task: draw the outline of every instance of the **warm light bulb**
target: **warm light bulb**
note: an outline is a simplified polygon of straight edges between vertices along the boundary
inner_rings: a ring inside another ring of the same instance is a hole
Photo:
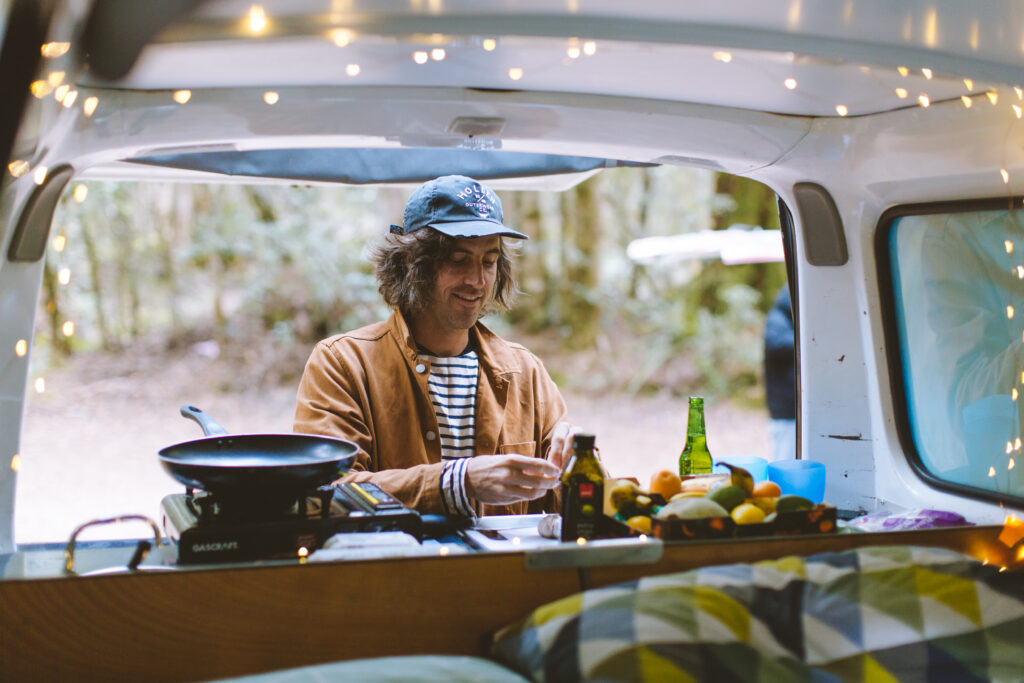
[[[15,345],[15,350],[16,356],[20,357],[24,357],[27,353],[27,340],[23,339],[19,339]]]
[[[961,98],[961,99],[966,109],[967,108],[970,109],[973,103],[972,99],[968,96],[964,94]]]
[[[996,471],[994,467],[990,466],[988,473],[988,477],[995,477],[996,475]]]
[[[1023,89],[1019,86],[1014,86],[1014,90],[1018,98],[1018,100],[1024,100],[1024,89]]]
[[[1008,240],[1004,240],[1004,247],[1007,254],[1012,254],[1014,249],[1012,241]]]
[[[437,61],[441,61],[445,59],[446,55],[446,51],[442,48],[433,48],[430,53],[431,59]]]
[[[351,77],[357,76],[360,73],[361,69],[358,64],[353,63],[346,66],[346,74]]]
[[[908,91],[903,88],[896,88],[895,93],[899,99],[904,99],[908,97]]]
[[[66,108],[70,108],[74,103],[77,99],[78,91],[74,90],[70,90],[61,101],[62,105]]]
[[[848,109],[845,105],[836,105],[835,109],[838,115],[842,117],[848,115]]]
[[[65,267],[66,268],[61,268],[58,272],[58,280],[59,284],[64,285],[70,284],[71,273],[70,269]]]
[[[520,80],[523,76],[523,68],[513,67],[508,70],[508,75],[511,80]]]
[[[14,454],[12,458],[10,468],[15,472],[19,472],[21,467],[21,460],[19,454]]]
[[[62,102],[66,95],[71,90],[71,86],[67,84],[63,84],[56,87],[54,91],[54,97],[58,102]]]
[[[33,180],[36,185],[41,185],[45,182],[49,168],[42,166],[36,168],[33,172]]]
[[[53,86],[48,81],[42,80],[32,81],[30,85],[30,91],[35,98],[41,99],[53,91]]]
[[[972,79],[968,78],[963,78],[963,82],[965,86],[968,90],[973,90],[974,87],[974,83]]]
[[[352,38],[352,34],[351,31],[344,29],[333,29],[328,32],[329,39],[338,47],[344,47],[348,45]]]
[[[925,78],[929,80],[932,79],[933,75],[932,70],[929,68],[922,68],[921,71]]]
[[[788,90],[793,90],[797,87],[797,83],[796,79],[792,78],[788,78],[784,80],[784,85]]]
[[[567,55],[572,59],[576,59],[580,57],[581,51],[579,47],[575,46],[571,46],[567,48]]]
[[[907,77],[909,73],[909,69],[907,67],[903,66],[898,66],[897,69],[898,73],[903,77]]]
[[[1007,305],[1006,308],[1006,314],[1008,319],[1012,319],[1014,316],[1014,307],[1011,305]]]
[[[36,392],[41,394],[45,392],[45,379],[42,377],[37,377],[34,383],[34,388]]]
[[[424,64],[428,61],[429,57],[427,52],[423,51],[417,51],[413,53],[413,61],[418,64]]]
[[[592,41],[587,41],[583,43],[583,48],[582,50],[585,55],[590,56],[594,55],[597,49],[596,42]]]
[[[998,103],[998,91],[987,91],[986,94],[992,104],[994,105]]]
[[[583,546],[587,543],[587,539],[583,537],[578,537],[576,541],[577,545],[582,546]]]
[[[482,41],[482,46],[485,51],[492,51],[496,49],[496,40],[489,38]]]
[[[1000,169],[1000,173],[1004,184],[1008,184],[1009,182],[1009,174],[1007,170],[1005,169]]]
[[[66,75],[64,71],[56,71],[48,74],[47,81],[52,87],[56,87],[62,83],[65,76]]]
[[[62,326],[62,332],[64,336],[69,337],[73,336],[75,327],[74,323],[71,321],[65,321]]]
[[[73,193],[73,198],[76,203],[83,203],[87,197],[88,193],[88,187],[85,185],[80,183],[75,186]]]
[[[1015,104],[1011,106],[1016,116],[1016,118],[1021,119],[1022,117],[1022,108],[1018,105]]]
[[[274,91],[268,91],[264,93],[263,98],[266,104],[272,105],[276,104],[279,100],[279,94]]]
[[[22,160],[14,160],[8,164],[8,170],[11,175],[16,178],[23,176],[28,171],[30,167],[28,163]]]
[[[191,91],[186,89],[178,90],[173,93],[173,100],[179,104],[185,104],[190,100],[191,96]]]
[[[247,20],[249,30],[253,33],[259,33],[266,29],[267,23],[266,13],[263,7],[258,5],[252,5],[249,10]]]
[[[97,108],[98,106],[98,97],[92,96],[85,99],[83,103],[83,112],[86,117],[91,117]]]
[[[721,62],[727,63],[731,62],[732,58],[732,54],[728,52],[722,51],[718,51],[713,54],[713,58],[718,61],[723,61]]]
[[[448,547],[446,546],[441,546],[439,550],[439,555],[442,556],[446,556],[448,555],[450,551]]]
[[[921,94],[918,98],[918,102],[922,107],[926,107],[930,106],[930,97],[926,94]]]
[[[43,57],[50,58],[54,58],[62,56],[68,52],[70,48],[70,42],[51,42],[49,43],[44,43],[41,47],[41,53]]]

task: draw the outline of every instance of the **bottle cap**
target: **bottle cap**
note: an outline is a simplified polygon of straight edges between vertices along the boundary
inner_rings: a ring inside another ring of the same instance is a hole
[[[595,444],[595,435],[588,433],[578,433],[573,436],[573,449],[593,449]]]

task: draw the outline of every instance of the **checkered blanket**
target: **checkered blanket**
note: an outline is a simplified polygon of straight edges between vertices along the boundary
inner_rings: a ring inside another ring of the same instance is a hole
[[[506,627],[494,637],[493,654],[500,661],[535,681],[786,681],[1024,681],[1024,574],[986,566],[968,556],[943,549],[891,546],[707,568],[639,580],[580,593],[541,607],[520,622]]]

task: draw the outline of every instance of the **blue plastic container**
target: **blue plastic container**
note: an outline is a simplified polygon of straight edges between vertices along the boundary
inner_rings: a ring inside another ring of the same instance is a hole
[[[824,501],[826,466],[818,461],[802,460],[785,460],[772,462],[767,465],[767,475],[769,480],[778,484],[783,495],[793,494],[802,496],[815,503],[820,503]]]

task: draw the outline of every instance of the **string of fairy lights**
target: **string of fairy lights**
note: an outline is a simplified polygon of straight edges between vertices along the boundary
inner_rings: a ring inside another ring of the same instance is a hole
[[[92,117],[100,105],[99,97],[93,95],[79,99],[79,93],[72,84],[65,82],[68,73],[55,68],[30,84],[31,95],[40,100],[51,96],[66,109],[80,104],[84,117]],[[970,78],[962,78],[964,92],[960,96],[961,105],[969,110],[982,101],[996,108],[1002,102],[1017,120],[1024,116],[1024,90],[1019,86],[1012,86],[1012,93],[1005,96],[996,88],[975,93],[975,82]],[[937,76],[930,67],[917,70],[898,65],[896,73],[907,82],[907,87],[895,87],[892,92],[897,99],[926,109],[933,104],[928,92],[912,90],[910,78],[920,75],[926,84]],[[414,64],[422,66],[443,61],[449,56],[448,37],[436,35],[422,37],[421,43],[410,52],[409,57]],[[261,5],[252,5],[242,19],[241,30],[251,36],[267,35],[274,22]],[[565,56],[572,60],[585,59],[598,53],[598,41],[571,36],[564,41]],[[33,168],[27,160],[16,159],[9,162],[7,172],[16,179],[31,172],[33,181],[38,186],[46,182],[48,169],[41,165]],[[339,48],[345,48],[360,38],[356,31],[334,26],[324,33],[324,38]],[[55,63],[70,52],[70,42],[48,42],[41,46],[42,57]],[[937,43],[937,17],[933,9],[924,18],[922,41],[927,46],[934,47]],[[1015,469],[1015,456],[1022,448],[1021,438],[1006,443],[1007,470]],[[501,45],[498,37],[477,37],[473,43],[485,52],[495,52]],[[708,58],[724,64],[733,63],[735,55],[730,51],[708,49]],[[188,89],[178,89],[170,93],[171,101],[184,106],[192,100],[193,92]],[[505,76],[511,81],[520,81],[528,75],[525,67],[512,65],[506,68]],[[790,7],[787,21],[791,25],[799,24],[802,10],[800,0],[795,0]],[[800,83],[793,75],[780,80],[780,88],[800,93]],[[50,248],[58,254],[67,247],[67,236],[58,233],[51,241]],[[976,19],[968,28],[969,44],[976,50],[979,42],[979,26]],[[282,99],[279,91],[267,90],[262,93],[262,101],[269,106],[275,105]],[[71,284],[71,270],[63,266],[57,270],[57,283],[63,287]],[[349,62],[344,69],[347,78],[358,78],[364,71],[359,63]],[[85,201],[88,191],[84,184],[76,184],[72,197],[77,204]],[[27,339],[18,339],[14,347],[16,357],[26,357],[29,347]],[[840,102],[831,105],[838,117],[850,115],[850,104]],[[61,334],[71,338],[76,332],[73,320],[65,320],[61,326]],[[903,24],[903,35],[909,41],[913,29],[909,15]],[[45,392],[45,378],[37,377],[32,385],[37,393]],[[1010,175],[1006,167],[999,170],[1003,184],[1009,185]],[[844,18],[848,19],[853,10],[853,2],[844,2]],[[20,457],[15,453],[10,466],[16,472],[20,467]],[[341,23],[344,14],[337,12],[331,15],[332,23]],[[1017,277],[1024,280],[1024,263],[1016,268]],[[1008,239],[1005,244],[1008,255],[1013,252],[1013,244]],[[1014,387],[1011,398],[1017,402],[1020,393]],[[1009,305],[1005,314],[1012,319],[1015,312]],[[994,465],[989,471],[990,478],[997,475]],[[860,70],[867,74],[873,70],[863,65]],[[1020,380],[1024,386],[1024,372]]]

